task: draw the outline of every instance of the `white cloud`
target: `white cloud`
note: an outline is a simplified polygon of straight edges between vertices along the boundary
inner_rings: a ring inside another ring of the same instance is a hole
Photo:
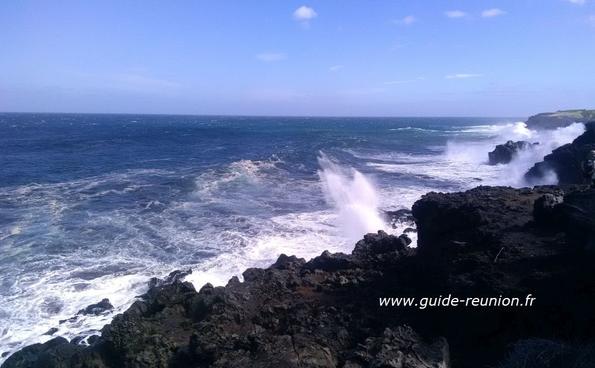
[[[446,79],[465,79],[482,77],[482,74],[464,73],[460,73],[456,74],[453,74],[445,76]]]
[[[307,6],[301,6],[295,10],[293,14],[294,18],[299,21],[306,22],[314,18],[318,15],[314,10],[314,9]]]
[[[464,12],[460,10],[452,10],[450,11],[446,11],[445,14],[448,18],[462,18],[467,16],[467,13]]]
[[[265,52],[256,55],[256,58],[261,61],[266,62],[274,62],[281,61],[287,59],[287,55],[285,53],[273,52]]]
[[[418,21],[416,17],[412,15],[408,15],[408,16],[403,17],[405,18],[395,20],[394,23],[402,25],[410,25]]]
[[[491,8],[493,9],[488,9],[483,11],[481,14],[482,17],[487,18],[495,17],[500,16],[506,14],[506,12],[500,9],[496,8]]]
[[[584,5],[586,2],[586,0],[566,0],[566,1],[571,3],[573,4],[580,5]]]
[[[330,71],[334,72],[338,71],[344,67],[343,65],[334,65],[329,68]]]

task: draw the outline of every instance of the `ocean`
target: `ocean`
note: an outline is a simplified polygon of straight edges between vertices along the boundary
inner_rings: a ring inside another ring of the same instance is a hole
[[[92,335],[146,291],[149,278],[163,276],[176,269],[193,269],[188,279],[199,289],[203,284],[225,285],[230,276],[239,275],[248,267],[267,267],[282,253],[311,259],[324,251],[349,252],[364,233],[381,229],[398,234],[404,229],[387,224],[382,212],[410,207],[423,194],[430,191],[460,191],[480,185],[524,186],[523,173],[552,149],[569,142],[584,131],[581,123],[553,131],[529,131],[519,118],[361,118],[259,117],[74,114],[4,114],[0,115],[0,355],[52,337],[43,333],[56,327],[55,336],[73,337]],[[487,152],[510,139],[540,142],[539,147],[522,153],[509,165],[487,166]],[[116,307],[112,313],[69,320],[81,309],[106,297]],[[557,182],[554,174],[544,179],[544,184]]]

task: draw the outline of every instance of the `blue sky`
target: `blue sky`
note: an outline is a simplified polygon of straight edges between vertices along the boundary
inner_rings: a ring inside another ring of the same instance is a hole
[[[376,0],[250,1],[246,0],[176,1],[25,1],[0,1],[0,111],[95,112],[272,115],[524,116],[537,112],[568,108],[595,107],[595,0]]]

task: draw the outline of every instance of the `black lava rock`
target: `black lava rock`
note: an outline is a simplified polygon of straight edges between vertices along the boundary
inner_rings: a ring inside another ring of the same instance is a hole
[[[510,163],[513,159],[520,151],[524,150],[529,149],[538,144],[539,143],[532,143],[525,141],[513,141],[509,140],[505,144],[497,145],[494,151],[488,153],[489,159],[489,164],[492,165],[502,164],[506,164]]]

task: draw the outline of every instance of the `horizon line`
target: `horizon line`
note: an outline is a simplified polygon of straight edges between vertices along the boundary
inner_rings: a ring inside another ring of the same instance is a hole
[[[521,118],[525,119],[533,115],[522,116],[490,116],[486,115],[482,116],[464,115],[305,115],[289,114],[285,115],[281,114],[238,114],[186,113],[146,113],[124,112],[58,112],[36,111],[0,111],[0,114],[44,114],[65,115],[69,114],[74,115],[135,115],[158,116],[177,116],[200,117],[236,117],[267,118]]]

